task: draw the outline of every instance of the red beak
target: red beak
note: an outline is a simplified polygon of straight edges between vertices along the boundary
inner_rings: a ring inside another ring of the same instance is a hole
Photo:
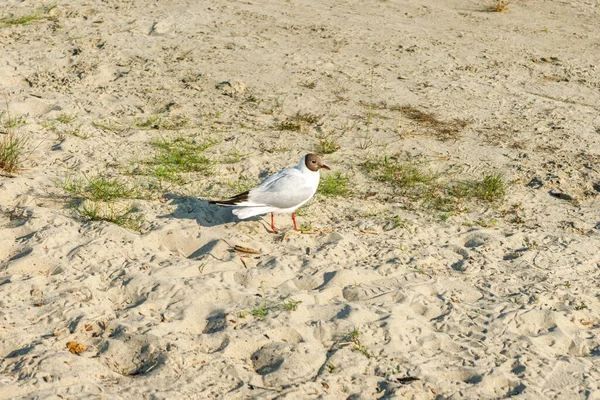
[[[330,170],[330,166],[329,168],[328,166],[324,164],[320,166],[320,168],[324,168],[325,169]]]

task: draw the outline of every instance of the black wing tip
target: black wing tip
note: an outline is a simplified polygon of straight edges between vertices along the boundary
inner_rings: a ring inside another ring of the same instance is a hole
[[[242,202],[248,201],[249,191],[248,191],[241,193],[229,199],[223,200],[211,200],[210,199],[209,204],[214,204],[224,206],[234,206]]]

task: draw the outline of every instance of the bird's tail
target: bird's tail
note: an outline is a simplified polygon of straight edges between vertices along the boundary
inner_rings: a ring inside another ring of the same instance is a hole
[[[246,191],[228,199],[222,200],[213,200],[209,201],[209,204],[214,204],[224,206],[235,206],[248,201],[249,191]]]

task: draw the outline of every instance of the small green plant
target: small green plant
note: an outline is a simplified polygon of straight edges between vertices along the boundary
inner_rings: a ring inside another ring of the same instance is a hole
[[[320,117],[314,114],[310,113],[305,113],[297,112],[295,116],[293,118],[298,121],[304,122],[308,124],[314,124],[318,122],[320,118]]]
[[[144,120],[139,120],[135,123],[136,127],[140,128],[141,129],[160,129],[160,125],[161,117],[158,115],[153,115],[155,116],[151,116]]]
[[[580,311],[581,310],[587,309],[588,307],[585,303],[584,301],[581,301],[580,305],[576,306],[575,309],[576,310]]]
[[[435,174],[420,163],[412,162],[402,162],[396,157],[383,156],[385,157],[369,160],[360,165],[365,172],[379,181],[389,183],[397,193],[409,199],[410,203],[404,204],[407,209],[415,209],[420,206],[442,212],[440,217],[444,222],[451,216],[468,210],[467,206],[476,200],[492,203],[496,203],[504,198],[506,189],[502,174],[494,172],[485,174],[480,180],[472,180],[453,182],[448,177],[444,179],[442,174]],[[494,222],[491,218],[487,223],[491,224]],[[485,223],[482,219],[481,223]]]
[[[8,117],[4,123],[4,127],[7,129],[17,128],[21,126],[26,124],[26,120],[23,116],[20,116],[16,117]]]
[[[495,218],[491,217],[487,219],[481,218],[480,218],[475,222],[476,224],[482,227],[494,227],[498,222],[499,221]]]
[[[59,140],[60,140],[61,136],[63,139],[65,135],[73,136],[82,139],[88,139],[92,137],[92,136],[87,133],[83,132],[82,133],[81,127],[71,127],[73,128],[64,129],[63,133],[58,132]]]
[[[360,339],[360,333],[357,328],[345,335],[345,340],[353,344],[353,350],[358,352],[362,354],[368,358],[372,358],[375,357],[374,354],[361,344]]]
[[[397,215],[392,218],[393,229],[400,228],[404,229],[408,227],[409,223],[402,218],[401,216]]]
[[[66,124],[70,124],[75,121],[76,117],[76,115],[74,114],[68,114],[64,112],[63,112],[57,116],[56,120],[61,123]]]
[[[425,185],[433,182],[436,177],[434,174],[415,163],[403,163],[384,155],[384,158],[365,162],[362,166],[364,170],[374,176],[377,180],[394,184],[396,188],[402,189],[411,188],[420,185]]]
[[[449,193],[453,196],[459,199],[474,198],[492,203],[504,198],[506,189],[502,174],[497,172],[485,174],[481,180],[459,182],[449,188]]]
[[[282,121],[278,123],[275,127],[279,130],[286,131],[295,131],[299,132],[307,128],[308,125],[317,123],[319,121],[319,117],[311,113],[305,113],[297,112],[294,116],[288,117]]]
[[[246,158],[248,154],[246,154],[242,153],[237,150],[230,150],[228,153],[224,154],[221,158],[221,163],[226,164],[233,164],[237,163]]]
[[[7,25],[26,25],[30,23],[38,20],[47,19],[55,19],[49,14],[55,7],[56,9],[56,4],[52,4],[41,8],[34,11],[34,13],[16,17],[12,14],[8,17],[0,19],[0,23]]]
[[[112,177],[98,174],[91,176],[83,175],[83,178],[78,178],[68,177],[62,182],[58,183],[59,187],[76,197],[84,199],[88,199],[97,202],[112,202],[116,200],[135,197],[136,193],[134,188],[118,177]]]
[[[475,197],[488,202],[493,202],[502,199],[505,195],[505,184],[503,180],[503,174],[496,172],[484,176],[483,179],[475,184]]]
[[[263,304],[263,305],[256,307],[251,310],[251,315],[257,318],[259,318],[261,319],[265,317],[268,311],[266,304]]]
[[[444,222],[451,218],[455,214],[448,212],[444,212],[440,214],[440,220]]]
[[[334,373],[338,368],[337,366],[330,361],[328,361],[325,366],[325,370],[330,373]]]
[[[300,122],[288,119],[285,119],[277,124],[276,127],[278,130],[285,131],[294,131],[298,132],[302,130],[303,125]]]
[[[315,149],[316,153],[323,154],[331,154],[340,149],[340,145],[337,142],[336,138],[329,135],[321,135],[317,137],[319,142]]]
[[[318,189],[318,193],[319,193],[325,196],[335,197],[348,195],[350,193],[349,182],[350,181],[348,177],[342,175],[340,171],[335,171],[334,173],[324,176],[320,181]]]
[[[302,302],[303,301],[299,301],[292,299],[294,298],[289,298],[285,300],[284,300],[282,304],[283,307],[288,311],[295,311],[299,308],[298,307]]]
[[[130,204],[125,207],[121,207],[119,211],[111,204],[89,201],[84,201],[74,206],[74,210],[83,218],[92,221],[105,221],[134,230],[138,229],[142,219],[141,215],[137,214],[134,206]]]
[[[375,142],[374,136],[372,132],[372,125],[375,117],[374,106],[376,104],[373,99],[374,97],[374,86],[375,70],[375,66],[373,66],[370,71],[369,88],[369,102],[361,102],[367,108],[367,112],[364,119],[365,123],[364,129],[359,135],[358,146],[361,150],[365,150],[371,147]]]
[[[23,160],[24,153],[28,140],[27,138],[14,132],[11,131],[4,135],[0,136],[0,169],[8,173],[13,173],[18,171],[21,167]]]
[[[353,349],[354,350],[364,355],[365,357],[370,358],[374,358],[375,356],[369,349],[364,346],[360,345],[355,345]]]
[[[99,120],[91,122],[92,126],[105,132],[112,133],[120,135],[129,131],[130,127],[108,120],[103,121]]]
[[[300,224],[300,228],[301,232],[311,232],[313,229],[312,225],[310,223],[306,222]]]
[[[26,122],[23,116],[15,117],[11,117],[8,104],[8,100],[6,100],[6,111],[0,112],[0,141],[0,170],[9,174],[14,173],[21,169],[25,156],[25,152],[28,142],[28,138],[15,130]]]
[[[13,15],[7,18],[4,18],[4,19],[0,21],[6,25],[26,25],[32,22],[43,18],[40,12],[34,12],[36,13],[25,15],[20,17],[16,17]]]
[[[360,332],[357,328],[354,329],[346,334],[345,337],[346,340],[352,342],[356,342],[358,341],[360,336]]]
[[[146,162],[150,167],[149,173],[160,180],[166,180],[177,183],[181,182],[181,173],[190,172],[198,172],[208,175],[213,171],[214,164],[203,152],[210,147],[218,143],[218,141],[212,138],[201,140],[190,139],[182,137],[178,137],[169,140],[165,139],[157,140],[151,143],[157,148],[157,152],[154,157]]]
[[[130,198],[135,196],[137,192],[129,185],[119,178],[106,176],[98,174],[91,176],[84,175],[80,178],[68,177],[64,180],[55,184],[74,197],[71,202],[71,207],[81,218],[92,221],[105,221],[134,230],[138,228],[142,219],[135,206],[130,203],[123,203],[119,201],[125,198]]]

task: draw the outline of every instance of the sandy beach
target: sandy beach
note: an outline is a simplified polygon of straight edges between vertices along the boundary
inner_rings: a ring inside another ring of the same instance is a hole
[[[514,0],[497,10],[497,1],[462,0],[276,1],[237,0],[189,1],[112,0],[53,2],[8,0],[0,3],[0,141],[22,137],[20,168],[0,173],[0,399],[530,399],[600,399],[600,0]],[[271,233],[269,215],[240,221],[230,211],[207,202],[244,191],[310,152],[321,153],[332,171],[322,171],[320,191],[297,213],[302,232],[293,232],[290,215],[275,216],[280,233]]]

